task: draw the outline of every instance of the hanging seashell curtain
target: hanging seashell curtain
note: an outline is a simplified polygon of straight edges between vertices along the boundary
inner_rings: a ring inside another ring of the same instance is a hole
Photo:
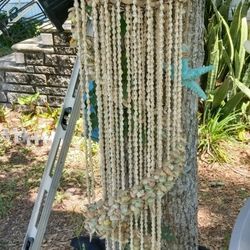
[[[89,203],[86,216],[86,228],[91,235],[96,234],[106,239],[106,249],[123,249],[127,245],[130,249],[155,250],[161,250],[162,226],[162,200],[165,194],[171,189],[182,170],[184,164],[185,148],[182,131],[182,73],[183,39],[184,30],[183,26],[184,0],[147,0],[143,1],[137,0],[116,1],[100,0],[81,1],[75,0],[74,12],[76,24],[74,36],[78,42],[78,47],[81,64],[80,78],[82,85],[83,95],[87,98],[83,103],[85,136],[86,134],[85,153],[85,161],[87,173],[88,195]],[[100,150],[100,169],[102,181],[102,199],[96,202],[95,194],[91,136],[94,125],[91,118],[93,108],[91,104],[90,89],[93,79],[96,96],[99,140]],[[87,38],[87,29],[89,22],[93,29],[93,37]]]

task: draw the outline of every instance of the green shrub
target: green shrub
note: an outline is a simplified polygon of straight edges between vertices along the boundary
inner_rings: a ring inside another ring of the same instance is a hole
[[[250,4],[250,0],[241,2],[231,14],[233,20],[229,20],[230,12],[230,8],[232,0],[207,0],[205,10],[205,24],[206,28],[205,43],[205,65],[214,65],[214,70],[208,74],[206,79],[203,79],[203,87],[208,95],[208,99],[205,103],[202,111],[201,122],[199,130],[199,151],[210,155],[213,160],[228,161],[228,156],[224,150],[223,143],[236,139],[244,140],[244,132],[250,128],[250,121],[249,117],[250,107],[250,55],[246,53],[244,46],[245,41],[248,39],[248,25],[246,17]]]
[[[7,111],[6,107],[2,105],[0,105],[0,123],[2,123],[6,122],[6,116],[8,112]]]
[[[32,95],[30,95],[22,96],[18,98],[18,104],[23,106],[23,110],[21,112],[21,122],[23,127],[33,129],[31,130],[36,130],[39,125],[40,121],[41,120],[46,121],[44,120],[51,121],[44,128],[44,129],[49,131],[53,130],[57,126],[59,119],[61,111],[61,108],[54,108],[50,107],[49,103],[44,103],[45,107],[39,106],[40,98],[40,93],[36,93]]]
[[[204,107],[203,120],[204,125],[210,118],[214,118],[220,109],[220,120],[228,116],[237,110],[240,110],[243,104],[249,103],[250,95],[250,56],[245,52],[244,43],[248,38],[248,26],[246,17],[250,4],[249,0],[240,3],[232,15],[232,21],[228,21],[228,17],[230,12],[230,5],[233,0],[219,1],[208,0],[206,8],[206,35],[205,39],[206,49],[206,65],[214,65],[214,70],[208,74],[204,87],[209,98]]]
[[[4,30],[4,32],[0,37],[0,56],[6,55],[6,54],[10,53],[12,45],[19,42],[24,40],[35,36],[39,34],[39,29],[40,21],[35,19],[34,20],[30,20],[25,18],[21,18],[21,19],[8,28],[8,30]],[[1,15],[0,17],[0,22],[1,20]]]
[[[228,161],[228,155],[225,151],[223,145],[225,143],[233,140],[237,137],[240,139],[241,132],[245,130],[247,125],[241,121],[239,112],[235,113],[231,113],[231,114],[222,119],[221,118],[221,114],[219,111],[215,116],[210,118],[206,123],[202,124],[199,128],[199,151],[202,153],[206,153],[211,156],[213,160],[218,160],[216,161],[224,162]]]

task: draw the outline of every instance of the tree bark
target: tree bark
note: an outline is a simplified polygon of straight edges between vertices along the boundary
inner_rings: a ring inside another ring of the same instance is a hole
[[[197,136],[198,127],[197,124],[197,112],[198,102],[197,97],[188,91],[184,91],[183,113],[184,125],[184,131],[187,137],[186,158],[184,170],[184,174],[179,179],[174,187],[166,197],[163,207],[163,222],[164,228],[163,233],[168,235],[167,240],[164,240],[162,249],[171,250],[181,250],[198,249],[198,231],[197,212],[198,208],[197,187]],[[204,18],[204,6],[205,0],[192,0],[190,32],[191,48],[191,63],[193,67],[201,66],[203,64],[204,52],[203,44]]]

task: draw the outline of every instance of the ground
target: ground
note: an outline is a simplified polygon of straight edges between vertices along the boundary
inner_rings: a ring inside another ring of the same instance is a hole
[[[199,222],[200,244],[211,249],[227,249],[233,225],[241,207],[250,195],[250,149],[249,142],[242,143],[236,142],[225,144],[227,152],[230,157],[230,162],[222,164],[209,162],[209,158],[205,156],[199,157]],[[38,188],[43,171],[50,148],[49,144],[37,146],[33,145],[29,147],[22,144],[16,145],[3,140],[0,145],[0,250],[17,250],[21,248],[22,243],[27,227]],[[55,250],[71,249],[69,245],[71,238],[81,234],[83,227],[83,206],[87,203],[86,194],[86,180],[84,172],[84,166],[81,154],[81,141],[76,135],[71,146],[60,184],[59,192],[57,193],[42,249]],[[20,113],[10,112],[6,117],[6,121],[0,124],[0,131],[5,127],[20,127]],[[99,180],[96,180],[96,186],[97,194],[100,194]],[[97,161],[97,147],[93,151],[95,156],[94,160]]]
[[[203,161],[199,160],[199,212],[198,214],[199,222],[200,242],[211,249],[228,249],[228,246],[231,235],[232,228],[240,209],[245,203],[247,198],[250,198],[250,143],[235,143],[230,143],[226,146],[226,150],[231,159],[229,163],[217,164],[219,163],[209,164]]]

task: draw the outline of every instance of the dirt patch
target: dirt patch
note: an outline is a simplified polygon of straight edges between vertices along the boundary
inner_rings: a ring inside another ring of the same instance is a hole
[[[35,147],[35,146],[28,148],[20,145],[16,145],[11,147],[3,157],[0,157],[0,187],[1,191],[0,208],[0,249],[16,250],[21,248],[36,197],[38,188],[47,159],[49,150],[49,146]],[[84,219],[82,210],[83,206],[87,204],[86,193],[86,181],[82,162],[77,156],[81,154],[75,148],[71,146],[58,191],[56,196],[45,237],[42,249],[70,249],[70,239],[78,235],[82,232]],[[97,184],[97,192],[100,192]]]
[[[20,143],[18,145],[13,142],[5,141],[1,139],[0,170],[0,250],[17,250],[21,249],[24,237],[26,232],[41,179],[51,146],[50,144],[41,144],[39,147],[33,144],[30,146]],[[82,210],[83,206],[87,203],[85,170],[81,153],[80,148],[81,141],[79,137],[75,137],[70,148],[58,190],[55,199],[52,212],[50,217],[43,244],[42,249],[70,249],[70,239],[82,233],[84,220]],[[6,123],[0,123],[0,133],[4,127],[10,130],[10,134],[14,128],[19,129],[23,128],[21,120],[23,115],[19,112],[9,110],[6,115]],[[96,156],[96,152],[94,152],[94,161],[97,161]],[[42,123],[50,122],[49,118],[47,122],[45,119]],[[28,129],[31,134],[35,131]]]
[[[246,201],[250,196],[250,149],[249,144],[240,144],[234,143],[227,146],[227,151],[230,156],[230,163],[220,164],[216,163],[212,164],[205,163],[200,161],[199,166],[199,182],[200,186],[199,195],[199,215],[198,213],[199,223],[200,241],[202,245],[205,245],[211,249],[228,249],[230,239],[233,226],[240,210]]]

